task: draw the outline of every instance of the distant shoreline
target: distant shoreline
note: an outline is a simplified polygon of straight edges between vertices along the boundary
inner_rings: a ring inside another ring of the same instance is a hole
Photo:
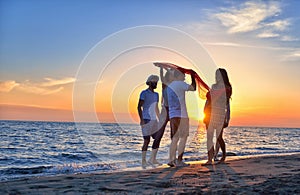
[[[85,122],[67,121],[56,121],[38,120],[28,120],[10,119],[0,119],[0,123],[1,121],[22,122],[37,122],[54,123],[72,123],[92,124],[112,124],[129,125],[140,125],[137,123],[129,123],[123,122],[125,123],[109,122],[100,122],[102,123],[94,122]],[[263,128],[277,128],[294,129],[300,129],[300,127],[289,127],[277,126],[279,127],[273,126],[229,126],[228,128]],[[197,125],[190,125],[193,127],[197,127]],[[202,126],[202,125],[203,124],[199,125]]]

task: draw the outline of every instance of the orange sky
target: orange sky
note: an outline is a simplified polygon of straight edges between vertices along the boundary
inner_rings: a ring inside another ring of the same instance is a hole
[[[276,81],[272,72],[266,73],[250,68],[249,69],[239,68],[240,64],[246,64],[249,62],[235,61],[230,58],[230,48],[218,47],[209,46],[207,46],[210,53],[214,58],[216,63],[231,64],[226,66],[233,89],[233,94],[231,102],[231,120],[230,125],[235,126],[260,126],[283,127],[300,127],[300,104],[296,103],[300,93],[291,86],[285,87],[281,81]],[[99,79],[92,101],[94,110],[87,107],[86,102],[81,102],[77,110],[82,118],[80,121],[97,122],[92,120],[88,117],[89,113],[95,112],[99,122],[121,122],[138,123],[137,111],[136,107],[138,101],[139,93],[146,88],[145,81],[149,73],[159,75],[159,69],[151,64],[151,62],[131,66],[131,59],[136,59],[136,55],[141,56],[145,51],[136,52],[126,54],[118,61],[108,67]],[[51,82],[40,81],[22,84],[10,90],[5,90],[8,86],[2,85],[1,95],[0,116],[1,120],[34,120],[57,121],[74,121],[73,114],[72,100],[74,100],[73,88],[74,86],[73,80],[67,79],[56,80],[52,79]],[[203,116],[203,111],[204,100],[198,98],[197,93],[189,92],[187,95],[187,104],[189,115],[195,125]],[[128,66],[124,66],[120,69],[116,69],[124,60],[129,62]],[[203,78],[206,80],[213,80],[214,74]],[[164,60],[174,60],[177,56],[170,56]],[[154,52],[151,56],[156,55],[154,51],[146,49],[148,54]],[[163,51],[159,50],[160,55],[167,55]],[[157,90],[160,94],[161,86],[159,85]],[[185,63],[189,66],[183,59],[178,59]],[[83,90],[81,96],[87,93]],[[255,53],[251,53],[251,56],[255,57]],[[283,88],[290,89],[284,92]],[[189,76],[186,82],[190,82]],[[245,57],[249,57],[248,53]],[[255,63],[254,59],[251,63]]]
[[[298,103],[299,91],[293,90],[293,86],[284,86],[284,83],[275,80],[276,76],[273,72],[263,72],[250,68],[239,68],[240,64],[247,64],[248,62],[234,60],[230,58],[230,48],[207,46],[210,53],[214,58],[216,63],[228,64],[225,68],[227,69],[233,88],[233,94],[231,102],[231,120],[230,125],[235,126],[255,126],[300,127],[300,104]],[[155,67],[149,62],[130,66],[132,58],[136,59],[136,55],[140,56],[146,51],[140,51],[127,54],[106,69],[98,81],[92,101],[92,109],[87,107],[85,100],[77,107],[81,117],[81,121],[95,122],[88,117],[88,113],[95,112],[98,117],[99,122],[121,122],[138,123],[137,111],[136,107],[138,101],[139,93],[146,88],[145,81],[149,73],[159,75],[159,69]],[[10,90],[4,90],[10,87],[2,85],[1,95],[0,116],[1,120],[34,120],[57,121],[74,121],[73,114],[72,100],[74,100],[74,96],[73,92],[74,82],[67,79],[56,80],[52,79],[51,83],[43,81],[40,81],[22,84]],[[193,120],[200,120],[203,116],[203,111],[204,100],[198,98],[197,93],[189,92],[187,95],[187,104],[189,115]],[[120,66],[119,61],[124,62],[124,60],[129,62],[129,67],[125,66],[120,69],[115,69]],[[214,74],[203,79],[213,80]],[[85,88],[80,93],[81,96],[86,95]],[[174,56],[171,56],[165,60],[175,60]],[[159,85],[157,91],[161,94],[161,86]],[[160,55],[165,55],[167,54],[159,50]],[[254,60],[250,63],[260,63]],[[147,49],[148,54],[153,51]],[[251,53],[251,56],[255,57],[255,53]],[[182,63],[189,64],[182,59]],[[190,82],[189,76],[186,82]],[[245,57],[249,57],[248,53]]]
[[[239,85],[236,85],[233,78],[232,84],[234,91],[231,103],[231,120],[230,125],[235,126],[253,126],[298,127],[300,126],[299,104],[293,104],[296,100],[296,96],[291,96],[290,101],[281,101],[286,97],[283,93],[281,98],[276,96],[271,92],[267,91],[261,94],[250,94],[238,91]],[[31,120],[54,121],[73,121],[72,100],[72,85],[68,84],[62,91],[54,94],[45,95],[33,94],[17,90],[13,90],[9,93],[1,92],[0,118],[3,120]],[[99,88],[95,95],[95,107],[100,122],[123,122],[138,123],[138,120],[136,107],[140,91],[148,87],[143,83],[137,82],[136,87],[127,89],[124,80],[128,79],[125,74],[124,79],[117,83],[113,91],[108,85],[99,84]],[[188,97],[188,106],[189,114],[192,119],[201,118],[203,115],[203,108],[204,100],[198,98],[196,93],[189,92]],[[143,65],[141,65],[132,70],[138,74]],[[90,111],[86,110],[81,110],[83,115]],[[160,92],[160,85],[156,91]],[[88,117],[85,119],[90,122]],[[194,120],[193,124],[196,124]]]

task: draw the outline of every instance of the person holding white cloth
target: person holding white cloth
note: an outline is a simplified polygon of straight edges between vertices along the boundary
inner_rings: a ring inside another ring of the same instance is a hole
[[[195,72],[191,70],[191,77],[192,83],[190,85],[184,82],[185,78],[185,74],[178,70],[174,70],[173,81],[168,85],[168,89],[167,94],[168,94],[169,112],[171,132],[171,143],[169,153],[169,161],[168,165],[171,167],[178,166],[176,167],[189,166],[183,162],[183,156],[186,144],[187,138],[189,135],[189,119],[186,106],[185,92],[190,91],[196,91]],[[178,159],[176,162],[176,153],[178,147]]]

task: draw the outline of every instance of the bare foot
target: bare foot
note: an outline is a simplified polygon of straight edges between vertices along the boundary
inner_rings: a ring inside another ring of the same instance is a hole
[[[190,165],[185,163],[186,162],[181,161],[177,161],[176,166],[177,167],[186,167]]]
[[[225,162],[225,158],[227,157],[222,157],[218,163],[219,164],[224,164]]]
[[[175,161],[170,161],[167,165],[171,167],[175,167],[176,165]]]
[[[212,161],[208,161],[205,163],[200,165],[204,166],[213,165]]]

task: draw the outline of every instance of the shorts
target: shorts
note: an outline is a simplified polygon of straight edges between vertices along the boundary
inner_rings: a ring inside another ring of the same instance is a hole
[[[144,125],[142,125],[142,133],[143,137],[148,136],[150,136],[154,134],[158,131],[158,124],[157,120],[152,120],[144,119]]]
[[[170,108],[163,106],[161,110],[161,111],[159,119],[159,127],[158,125],[159,130],[163,129],[163,132],[168,122],[169,120],[170,122],[169,115],[169,109]]]
[[[176,137],[180,137],[180,138],[184,137],[188,137],[189,135],[189,120],[190,119],[186,118],[175,117],[170,119],[171,133],[171,138]]]

